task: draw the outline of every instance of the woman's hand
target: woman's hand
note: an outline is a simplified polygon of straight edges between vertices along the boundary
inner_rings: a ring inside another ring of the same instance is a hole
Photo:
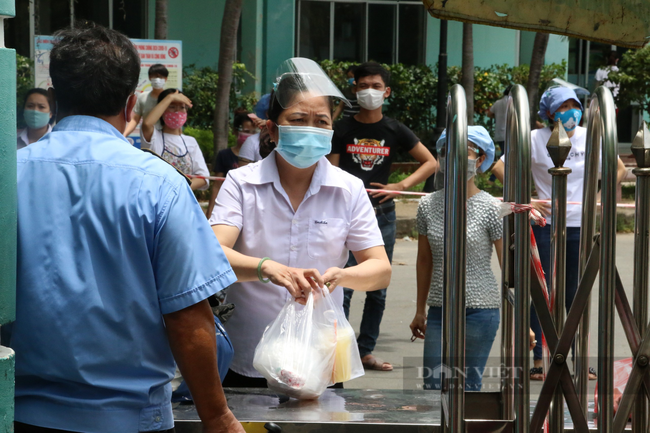
[[[265,260],[261,266],[262,276],[269,279],[272,283],[286,288],[298,303],[305,304],[312,289],[318,289],[323,286],[325,282],[317,269],[309,269],[291,268],[271,260]]]
[[[190,108],[192,107],[192,103],[191,101],[186,95],[182,94],[177,90],[173,93],[167,96],[168,97],[170,98],[170,103],[173,102],[178,102],[183,104]]]
[[[547,202],[543,202],[536,201],[532,202],[531,201],[531,206],[539,212],[542,216],[546,218],[551,215],[551,204]]]
[[[534,331],[531,329],[529,329],[530,334],[529,335],[529,342],[530,340],[529,346],[529,350],[533,350],[537,344]]]
[[[341,285],[341,281],[345,278],[346,270],[337,267],[333,267],[326,270],[322,277],[330,292],[331,293],[337,286]]]
[[[411,332],[414,338],[424,339],[425,337],[427,325],[426,315],[421,313],[417,313],[414,318],[410,325]]]

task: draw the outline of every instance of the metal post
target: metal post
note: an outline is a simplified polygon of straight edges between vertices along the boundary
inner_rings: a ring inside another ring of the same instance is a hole
[[[15,317],[16,257],[16,236],[17,231],[16,220],[16,102],[16,50],[4,48],[4,19],[15,16],[14,0],[0,0],[0,155],[0,198],[0,260],[0,326],[13,321]],[[13,432],[14,408],[14,354],[11,349],[0,346],[0,432]]]
[[[528,366],[529,362],[529,349],[528,345],[530,321],[530,233],[529,213],[517,213],[514,218],[515,250],[514,254],[515,320],[515,340],[514,344],[515,358],[515,371],[514,401],[515,411],[515,432],[520,433],[529,432],[530,406]],[[506,183],[514,186],[514,198],[516,203],[525,204],[530,203],[530,114],[527,93],[523,86],[515,85],[511,91],[508,101],[506,131]],[[515,164],[516,170],[509,169],[510,164]]]
[[[510,289],[514,287],[514,252],[511,248],[512,242],[511,236],[514,232],[514,215],[511,214],[504,218],[503,225],[502,259],[501,268],[502,275],[501,348],[501,364],[504,368],[501,384],[503,407],[502,417],[506,420],[514,419],[514,407],[513,392],[515,384],[514,366],[514,305],[511,301]],[[504,201],[515,202],[515,188],[517,176],[516,171],[516,158],[518,147],[516,140],[516,122],[511,122],[508,116],[506,124],[506,137],[503,151],[505,156],[505,173],[503,185]]]
[[[571,143],[561,121],[557,121],[547,145],[547,149],[555,167],[548,170],[552,177],[552,225],[551,248],[551,291],[554,302],[554,320],[557,333],[561,335],[564,325],[565,318],[566,264],[566,217],[567,195],[567,177],[572,170],[563,166],[571,149]],[[564,428],[564,400],[561,388],[556,388],[550,413],[550,422],[551,430],[555,433],[562,432]]]
[[[452,374],[452,378],[444,378],[443,401],[447,396],[447,419],[443,411],[441,426],[444,432],[465,433],[464,407],[465,399],[464,389],[465,385],[465,323],[466,245],[467,157],[467,127],[465,93],[461,85],[455,85],[451,88],[447,103],[447,129],[445,187],[443,296],[443,363]]]
[[[596,231],[597,201],[597,191],[601,150],[601,143],[602,131],[596,124],[598,113],[590,113],[587,122],[587,140],[583,188],[580,242],[579,279],[581,281],[586,269],[587,262],[593,247],[593,241]],[[591,296],[589,296],[576,337],[575,354],[575,373],[577,393],[585,416],[587,415],[589,395],[589,380],[588,376],[589,362],[589,335],[591,303]]]
[[[597,88],[590,105],[590,116],[587,130],[588,146],[593,146],[594,142],[602,137],[602,175],[601,246],[599,288],[598,377],[598,425],[600,433],[610,433],[613,429],[613,371],[616,269],[616,196],[617,174],[617,130],[615,118],[615,107],[611,91],[602,85]],[[589,172],[591,167],[587,167],[585,173]],[[588,159],[590,165],[593,161]]]
[[[637,167],[632,171],[636,175],[635,212],[635,231],[633,279],[634,283],[633,302],[634,315],[641,339],[647,338],[646,329],[648,321],[648,262],[650,254],[649,249],[650,222],[650,133],[644,121],[641,129],[633,141],[632,150],[637,162]],[[648,404],[644,391],[640,391],[637,397],[633,412],[632,425],[632,430],[638,432],[648,431]]]

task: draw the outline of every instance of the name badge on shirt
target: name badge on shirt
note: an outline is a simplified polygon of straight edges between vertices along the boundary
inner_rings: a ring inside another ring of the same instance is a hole
[[[326,225],[328,224],[327,220],[315,220],[314,223],[317,224],[321,224]]]

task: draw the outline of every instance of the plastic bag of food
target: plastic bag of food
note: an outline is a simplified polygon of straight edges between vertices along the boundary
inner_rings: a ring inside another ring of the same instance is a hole
[[[335,326],[336,336],[336,344],[334,364],[332,375],[332,384],[347,381],[364,375],[364,369],[362,364],[354,331],[345,316],[342,306],[336,304],[328,290],[323,290],[323,299],[327,304],[329,309],[327,313],[333,318]]]
[[[328,386],[363,375],[363,370],[353,330],[345,318],[342,308],[334,303],[328,290],[312,291],[305,305],[301,305],[293,300],[287,302],[277,317],[266,329],[255,351],[253,363],[254,368],[267,379],[269,387],[278,393],[299,399],[311,399],[318,398]]]
[[[278,393],[299,399],[313,399],[319,397],[330,384],[333,370],[336,344],[336,323],[332,313],[328,311],[328,306],[321,294],[315,294],[320,299],[316,302],[313,290],[304,306],[292,300],[287,302],[277,317],[266,329],[255,351],[253,363],[254,368],[267,379],[269,387]]]

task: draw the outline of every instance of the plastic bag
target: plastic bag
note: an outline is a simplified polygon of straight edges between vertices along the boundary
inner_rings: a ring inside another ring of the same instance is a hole
[[[630,375],[633,368],[633,358],[628,358],[616,361],[613,364],[614,369],[613,376],[613,386],[614,384],[613,393],[614,397],[613,400],[614,408],[613,406],[614,413],[616,413],[622,398],[623,393],[627,384]],[[594,413],[598,414],[598,388],[596,384],[594,400]]]
[[[363,371],[353,331],[343,314],[342,309],[334,304],[327,289],[320,292],[311,291],[305,306],[301,305],[293,300],[287,302],[277,317],[266,329],[255,351],[253,363],[254,368],[267,379],[269,387],[278,393],[299,399],[313,399],[319,397],[327,387],[338,381],[348,380],[362,375]]]
[[[334,315],[337,339],[336,343],[334,367],[332,375],[332,384],[347,381],[364,375],[365,372],[362,363],[354,331],[345,316],[342,306],[336,304],[328,290],[324,290],[324,301],[328,303],[330,309]]]

